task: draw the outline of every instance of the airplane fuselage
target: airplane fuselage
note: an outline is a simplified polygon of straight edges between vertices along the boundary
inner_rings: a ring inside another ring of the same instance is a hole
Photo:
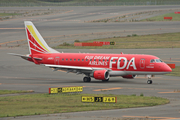
[[[38,54],[31,56],[36,58],[40,58],[43,60],[36,60],[37,64],[42,64],[61,65],[65,65],[77,67],[88,67],[97,68],[108,69],[112,70],[110,73],[111,76],[115,76],[132,74],[136,75],[141,74],[146,74],[144,75],[150,74],[154,74],[152,75],[159,74],[164,74],[168,72],[169,72],[170,69],[168,65],[163,62],[159,61],[158,62],[156,61],[160,59],[158,57],[150,55],[130,54],[98,54],[80,53],[54,53],[49,54]],[[150,62],[153,60],[154,60],[154,62]],[[120,71],[119,73],[117,72]]]

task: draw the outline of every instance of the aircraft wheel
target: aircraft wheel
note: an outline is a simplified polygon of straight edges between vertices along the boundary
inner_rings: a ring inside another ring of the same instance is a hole
[[[91,77],[88,77],[88,81],[86,82],[91,82]]]
[[[85,82],[89,81],[88,80],[88,77],[84,77],[83,80]]]
[[[109,81],[109,77],[107,80],[103,80],[101,81],[105,82]]]
[[[152,80],[148,80],[147,82],[148,84],[152,84]]]
[[[83,80],[85,82],[90,82],[91,80],[91,78],[89,77],[84,77]]]

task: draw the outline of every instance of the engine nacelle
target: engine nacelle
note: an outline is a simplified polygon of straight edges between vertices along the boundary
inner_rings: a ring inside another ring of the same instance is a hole
[[[106,70],[96,70],[95,72],[94,70],[93,76],[95,79],[104,80],[108,80],[109,78],[109,72]]]
[[[133,79],[138,75],[126,75],[121,77],[128,79]]]

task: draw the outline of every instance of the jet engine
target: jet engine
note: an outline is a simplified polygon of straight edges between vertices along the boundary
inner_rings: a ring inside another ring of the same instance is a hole
[[[94,70],[93,76],[95,79],[104,80],[108,80],[109,78],[109,72],[106,70],[96,70],[95,72]]]
[[[121,77],[128,79],[133,79],[138,75],[126,75]]]

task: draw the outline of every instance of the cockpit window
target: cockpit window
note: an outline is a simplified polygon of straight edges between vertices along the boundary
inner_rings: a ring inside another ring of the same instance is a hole
[[[151,59],[150,63],[155,63],[155,60],[153,59]]]
[[[164,62],[162,60],[158,59],[151,59],[150,63],[156,63],[154,62],[159,63]]]
[[[163,61],[159,59],[155,59],[156,61],[156,63],[159,63]]]

